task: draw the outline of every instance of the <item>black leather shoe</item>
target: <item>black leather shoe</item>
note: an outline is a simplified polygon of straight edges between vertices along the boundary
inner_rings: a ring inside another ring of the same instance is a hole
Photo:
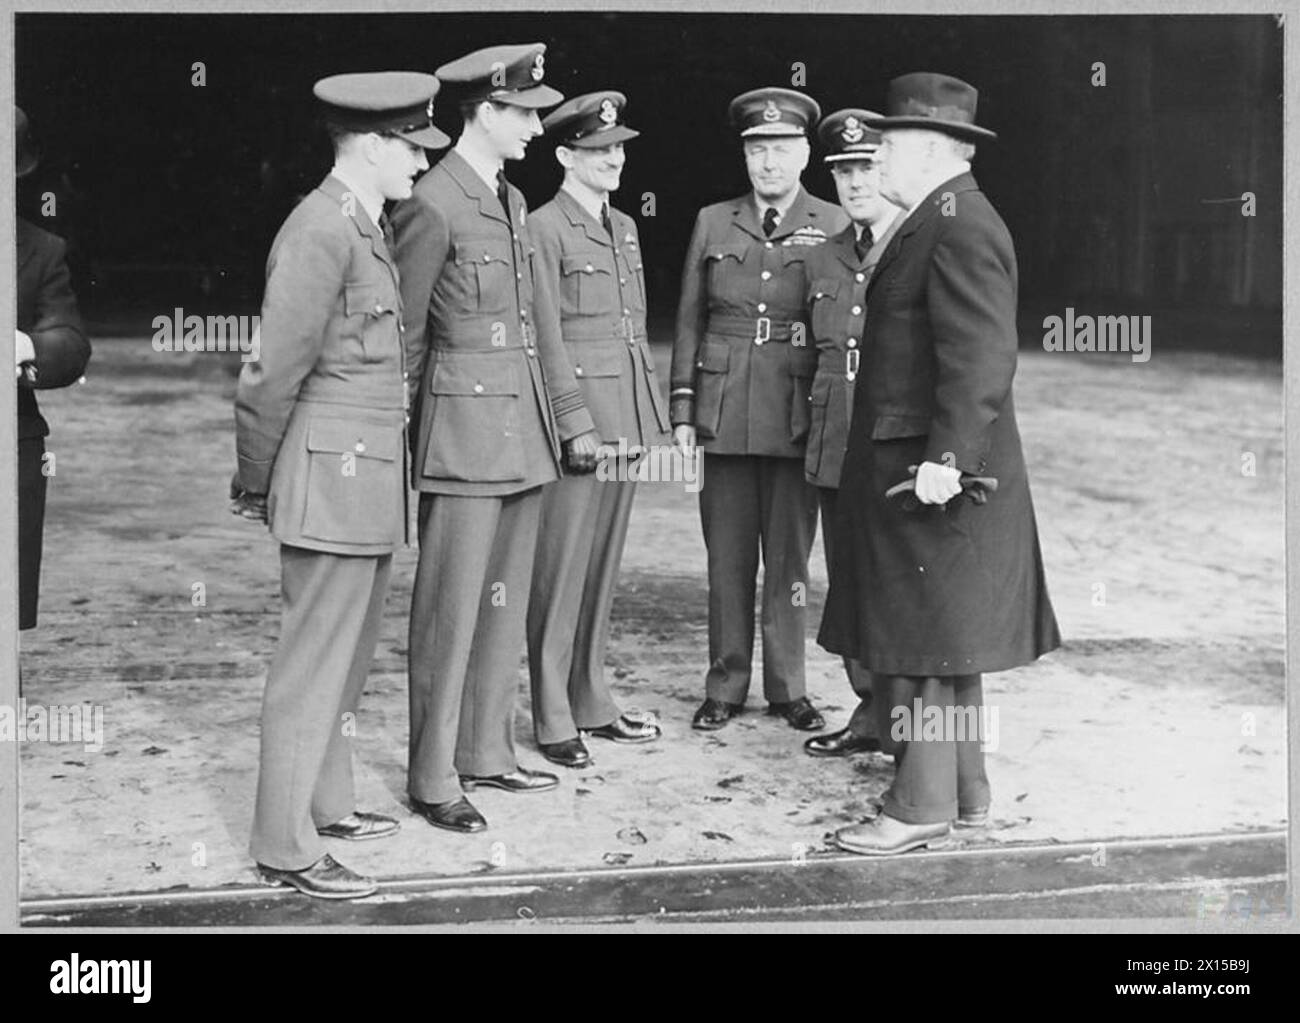
[[[692,721],[692,728],[699,730],[716,730],[721,728],[734,716],[738,715],[743,709],[742,705],[723,702],[707,697],[695,714]]]
[[[873,737],[869,738],[854,735],[847,727],[838,731],[813,737],[804,743],[804,749],[812,757],[845,757],[859,753],[882,751],[879,739]]]
[[[258,868],[263,880],[269,884],[293,887],[310,896],[325,899],[349,899],[365,897],[378,891],[378,884],[371,878],[360,875],[341,865],[327,854],[310,866],[301,870],[285,870],[269,867],[259,863]]]
[[[660,727],[651,719],[639,719],[626,715],[622,715],[611,723],[600,727],[588,730],[586,734],[599,738],[608,739],[617,743],[634,744],[650,742],[660,737],[662,733]]]
[[[539,743],[540,752],[550,762],[569,768],[581,768],[589,765],[592,760],[591,755],[580,738],[575,738],[555,743]]]
[[[819,730],[825,728],[825,722],[822,716],[806,697],[786,703],[769,703],[767,714],[783,717],[795,729],[805,731]]]
[[[471,833],[483,830],[488,826],[486,820],[465,797],[461,796],[453,800],[437,803],[426,803],[411,797],[410,802],[413,812],[422,817],[430,824],[444,829],[464,833]]]
[[[357,811],[331,824],[317,828],[318,835],[355,841],[375,839],[389,836],[396,833],[400,828],[399,821],[381,814]]]
[[[509,792],[524,793],[547,791],[558,787],[559,780],[557,776],[546,772],[534,771],[518,766],[514,771],[492,776],[480,776],[460,775],[460,783],[468,792],[480,786],[499,788]]]

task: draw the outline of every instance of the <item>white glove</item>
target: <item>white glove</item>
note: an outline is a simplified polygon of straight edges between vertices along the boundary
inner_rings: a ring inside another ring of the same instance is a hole
[[[36,354],[32,340],[29,335],[20,330],[15,330],[15,348],[17,376],[22,374],[22,364],[36,360]]]
[[[916,472],[915,495],[922,504],[944,504],[961,492],[960,478],[961,474],[959,469],[936,463],[927,461],[920,464]]]

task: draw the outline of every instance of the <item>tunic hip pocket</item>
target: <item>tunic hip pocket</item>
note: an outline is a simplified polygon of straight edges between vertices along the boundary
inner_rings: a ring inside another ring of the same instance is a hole
[[[504,482],[524,479],[523,449],[519,431],[519,390],[515,366],[508,353],[444,356],[434,365],[429,387],[433,409],[423,470],[424,477],[480,482]]]
[[[813,348],[791,345],[787,349],[787,368],[791,381],[789,425],[791,443],[802,443],[807,437],[810,427],[811,382],[817,368],[818,352]]]
[[[306,537],[337,543],[375,544],[400,541],[402,531],[402,472],[398,459],[402,432],[395,427],[354,420],[315,418],[308,425],[306,444],[309,459],[307,488],[301,533]]]
[[[695,422],[698,437],[705,439],[715,438],[719,429],[730,358],[730,350],[725,342],[706,340],[703,344],[700,357],[697,361],[696,409]]]

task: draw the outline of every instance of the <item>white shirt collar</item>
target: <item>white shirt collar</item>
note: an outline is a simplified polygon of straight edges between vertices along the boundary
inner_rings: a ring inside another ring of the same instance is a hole
[[[918,208],[928,195],[932,193],[934,189],[945,183],[952,180],[957,177],[971,172],[972,167],[969,161],[963,161],[955,165],[955,170],[941,181],[935,183],[933,187],[929,188],[921,198],[907,210],[906,215],[910,217],[913,212]]]
[[[601,221],[602,208],[606,203],[597,198],[588,188],[576,189],[569,187],[570,183],[566,177],[560,188],[573,199],[583,209],[593,217],[597,222]]]
[[[336,164],[331,171],[331,175],[343,183],[350,193],[355,196],[368,216],[377,227],[383,212],[384,200],[378,192],[364,188],[350,178],[342,168]]]
[[[454,149],[470,166],[475,172],[489,187],[491,191],[495,193],[497,189],[497,175],[503,168],[503,164],[485,159],[465,145],[463,135],[455,144]]]
[[[789,195],[782,205],[770,203],[760,198],[755,193],[754,197],[760,221],[764,218],[767,209],[776,209],[778,223],[782,220],[797,200],[799,195],[798,185]]]
[[[873,242],[878,242],[889,229],[896,219],[903,211],[891,203],[887,207],[885,215],[878,221],[871,226]],[[867,225],[854,223],[855,237],[860,238],[862,230]]]

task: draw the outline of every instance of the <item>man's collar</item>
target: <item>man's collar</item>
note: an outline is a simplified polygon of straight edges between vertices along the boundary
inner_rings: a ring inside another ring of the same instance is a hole
[[[756,192],[752,193],[755,206],[757,210],[760,221],[761,222],[767,208],[776,208],[779,219],[783,220],[799,198],[800,186],[797,185],[780,203],[773,203],[759,197]]]
[[[561,185],[561,190],[571,197],[575,202],[597,222],[601,221],[602,208],[608,201],[607,194],[603,200],[591,190],[580,186],[571,188],[571,180],[567,176]]]
[[[478,176],[487,183],[491,191],[495,193],[497,189],[497,176],[503,168],[503,162],[487,159],[467,145],[463,134],[453,148]]]
[[[873,238],[878,239],[886,233],[896,218],[902,214],[901,210],[891,203],[887,203],[885,214],[872,225],[854,223],[856,233],[860,237],[862,227],[870,226]]]
[[[383,213],[384,199],[376,190],[363,188],[357,181],[349,176],[345,169],[337,164],[331,169],[331,175],[342,183],[357,199],[370,220],[378,226]]]
[[[944,174],[942,178],[933,182],[927,187],[922,195],[906,212],[906,216],[910,216],[937,187],[962,175],[971,173],[972,169],[970,161],[961,161],[954,165],[952,171]]]

